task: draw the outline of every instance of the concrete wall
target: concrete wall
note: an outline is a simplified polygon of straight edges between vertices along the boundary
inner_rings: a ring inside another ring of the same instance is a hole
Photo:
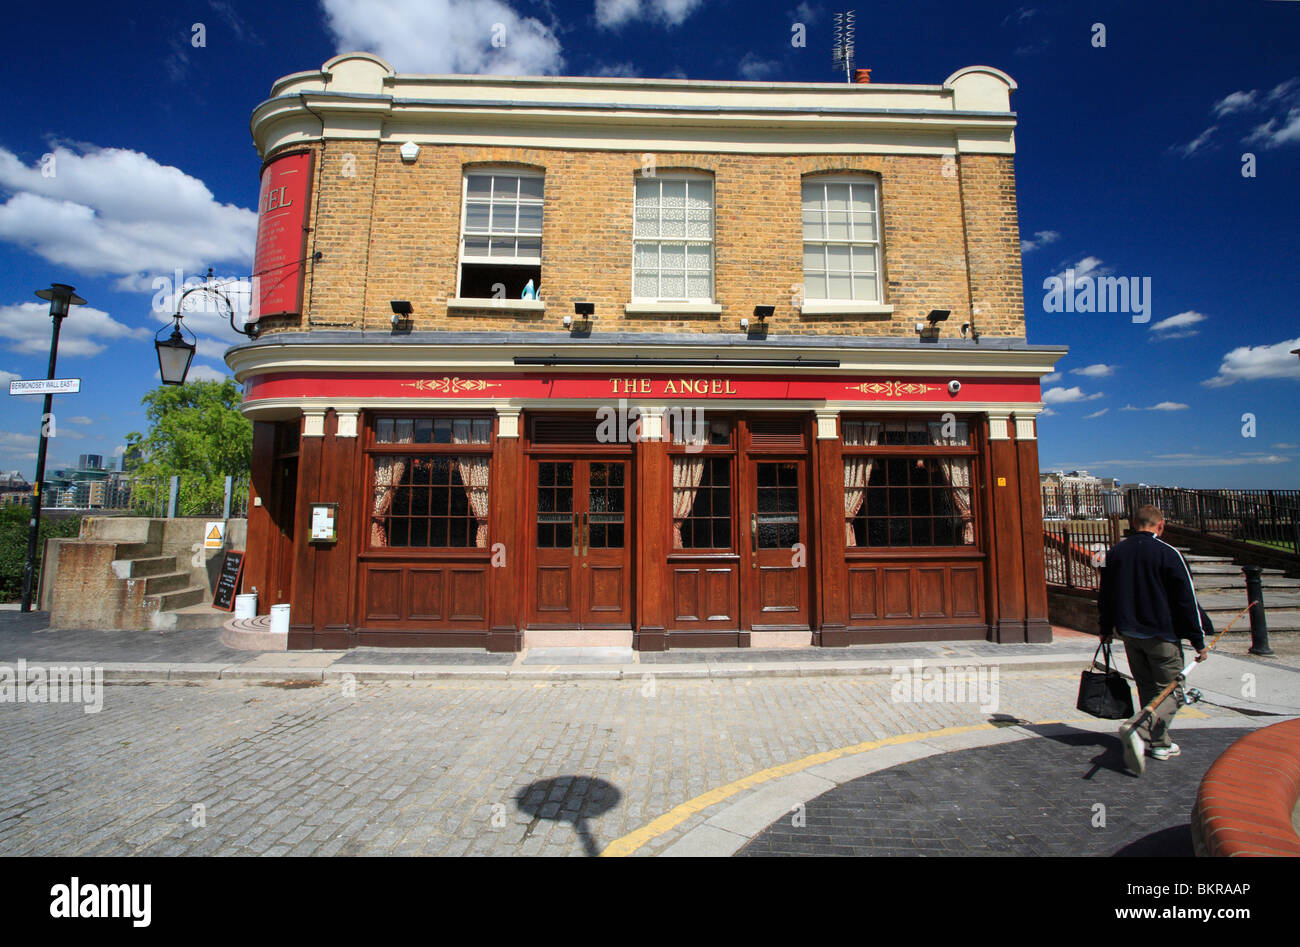
[[[190,585],[202,586],[209,600],[226,549],[244,549],[247,541],[247,522],[244,518],[228,520],[225,549],[205,550],[202,545],[206,524],[215,521],[205,517],[191,517],[168,520],[137,517],[85,517],[79,539],[51,539],[47,543],[38,600],[40,609],[51,611],[51,628],[146,628],[150,617],[144,611],[144,581],[118,579],[111,565],[114,560],[160,556],[176,556],[176,571],[189,572]]]

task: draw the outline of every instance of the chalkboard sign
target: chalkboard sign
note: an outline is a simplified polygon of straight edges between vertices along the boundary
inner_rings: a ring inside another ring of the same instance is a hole
[[[242,573],[244,554],[243,550],[230,550],[226,554],[219,572],[214,592],[213,606],[228,611],[233,611],[235,597],[238,592]]]

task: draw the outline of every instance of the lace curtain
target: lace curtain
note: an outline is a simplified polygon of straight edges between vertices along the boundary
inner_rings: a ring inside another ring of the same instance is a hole
[[[962,543],[968,545],[974,543],[974,530],[972,512],[972,499],[970,477],[970,458],[936,458],[948,483],[954,505],[962,521]],[[941,423],[931,423],[929,427],[931,444],[935,446],[965,446],[966,440],[958,435],[950,438],[943,435]]]
[[[846,456],[844,460],[845,514],[846,546],[852,547],[857,545],[853,523],[863,504],[873,464],[873,458],[860,456]],[[844,446],[874,446],[878,444],[881,424],[877,422],[844,422]]]
[[[455,459],[458,472],[464,486],[469,504],[477,522],[475,547],[486,548],[488,544],[489,516],[489,474],[490,458],[485,455],[457,455]],[[453,423],[452,444],[465,444],[473,442],[471,420],[459,419]]]
[[[388,535],[386,527],[386,519],[406,470],[408,458],[403,456],[380,455],[375,457],[373,491],[374,501],[370,542],[372,547],[383,548],[388,546]],[[395,440],[399,444],[413,444],[413,423],[408,421],[398,423]]]
[[[705,459],[696,457],[674,457],[672,469],[673,477],[673,548],[684,548],[682,530],[686,519],[690,514],[703,476]]]

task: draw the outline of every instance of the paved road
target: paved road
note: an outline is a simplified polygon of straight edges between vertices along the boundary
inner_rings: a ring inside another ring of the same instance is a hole
[[[230,681],[107,686],[102,713],[86,715],[78,705],[0,703],[0,854],[592,854],[682,804],[758,771],[832,749],[899,734],[986,723],[991,715],[970,702],[895,703],[889,676],[627,681],[448,681],[268,686]],[[1007,671],[1001,675],[998,713],[1032,721],[1072,718],[1077,671]],[[638,841],[634,854],[655,855],[710,815],[708,808]],[[1231,711],[1205,707],[1205,713],[1240,719]]]
[[[931,856],[954,855],[1090,855],[1193,856],[1188,816],[1201,778],[1214,759],[1247,729],[1232,728],[1176,730],[1182,754],[1168,763],[1150,762],[1141,780],[1125,773],[1119,743],[1114,735],[1078,732],[932,756],[851,780],[806,803],[805,812],[776,821],[737,854],[748,856],[779,855]]]

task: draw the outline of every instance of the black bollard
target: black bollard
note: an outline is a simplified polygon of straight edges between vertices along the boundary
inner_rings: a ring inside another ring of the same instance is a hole
[[[1275,653],[1269,645],[1264,605],[1262,600],[1261,567],[1253,565],[1247,565],[1242,567],[1245,576],[1248,602],[1255,603],[1250,609],[1250,619],[1252,643],[1248,653],[1263,656],[1270,656]]]

